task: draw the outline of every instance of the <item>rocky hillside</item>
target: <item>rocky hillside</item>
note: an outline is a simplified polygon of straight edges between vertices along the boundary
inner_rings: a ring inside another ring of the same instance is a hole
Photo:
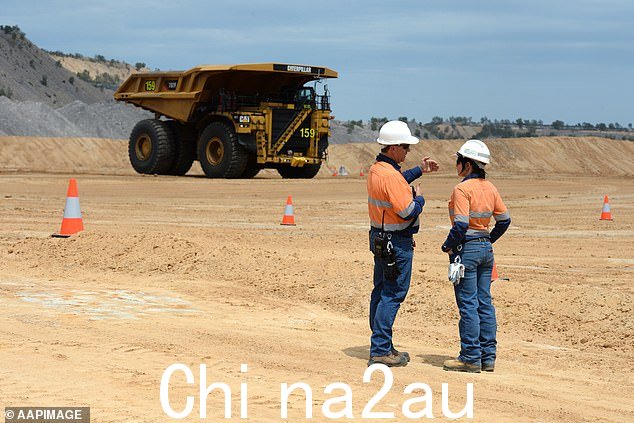
[[[98,88],[83,80],[63,66],[46,52],[42,50],[28,40],[23,32],[17,27],[0,26],[0,95],[15,101],[33,101],[45,104],[52,107],[60,107],[78,100],[88,104],[112,100],[112,90]]]
[[[88,104],[79,101],[75,101],[59,108],[54,108],[46,104],[32,101],[14,101],[5,97],[0,97],[0,136],[14,135],[25,136],[66,137],[90,137],[120,139],[127,139],[133,127],[138,121],[153,117],[150,113],[130,105],[118,103],[113,101]]]

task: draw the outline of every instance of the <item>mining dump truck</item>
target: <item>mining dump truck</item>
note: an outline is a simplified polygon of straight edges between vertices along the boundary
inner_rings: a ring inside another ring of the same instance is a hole
[[[312,178],[319,172],[322,161],[326,159],[331,115],[330,96],[325,83],[320,95],[316,91],[325,78],[337,78],[337,72],[324,67],[271,63],[258,64],[210,65],[199,66],[183,72],[179,71],[139,73],[131,75],[113,95],[116,100],[130,103],[154,113],[156,118],[141,121],[133,128],[129,142],[129,156],[133,169],[143,174],[183,175],[189,171],[194,160],[198,160],[206,176],[212,178],[251,178],[264,168],[273,168],[284,178]]]

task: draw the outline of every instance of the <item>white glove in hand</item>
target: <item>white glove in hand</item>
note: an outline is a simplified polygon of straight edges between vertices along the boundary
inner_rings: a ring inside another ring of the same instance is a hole
[[[455,286],[459,283],[461,278],[464,277],[464,272],[465,268],[461,261],[460,256],[457,256],[454,261],[454,262],[449,264],[448,273],[448,278]]]

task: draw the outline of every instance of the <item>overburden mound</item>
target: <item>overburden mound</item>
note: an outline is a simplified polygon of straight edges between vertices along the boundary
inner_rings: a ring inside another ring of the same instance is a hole
[[[488,170],[491,175],[528,175],[535,178],[550,174],[625,176],[632,176],[631,160],[634,155],[634,142],[591,137],[585,138],[563,137],[546,138],[504,139],[486,140],[493,158]],[[128,159],[127,139],[89,138],[73,137],[69,138],[0,136],[0,172],[86,173],[95,174],[134,174]],[[329,159],[322,167],[319,177],[331,177],[334,170],[344,166],[352,178],[367,173],[379,150],[377,143],[336,144],[329,147]],[[454,174],[455,169],[455,159],[453,155],[462,144],[463,140],[424,141],[413,147],[403,167],[407,168],[418,164],[422,157],[431,156],[440,163],[442,173]],[[189,174],[202,174],[196,163]],[[274,177],[275,172],[263,172],[260,177]]]

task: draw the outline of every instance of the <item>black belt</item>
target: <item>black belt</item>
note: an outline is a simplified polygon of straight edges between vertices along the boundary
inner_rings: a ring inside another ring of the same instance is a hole
[[[466,243],[475,241],[482,242],[490,242],[490,238],[486,237],[478,237],[480,238],[475,238],[464,241],[463,245],[464,244],[466,244]]]
[[[413,233],[410,232],[406,230],[394,231],[386,231],[382,230],[379,228],[371,227],[371,231],[382,233],[389,234],[395,237],[408,238],[413,238]]]

